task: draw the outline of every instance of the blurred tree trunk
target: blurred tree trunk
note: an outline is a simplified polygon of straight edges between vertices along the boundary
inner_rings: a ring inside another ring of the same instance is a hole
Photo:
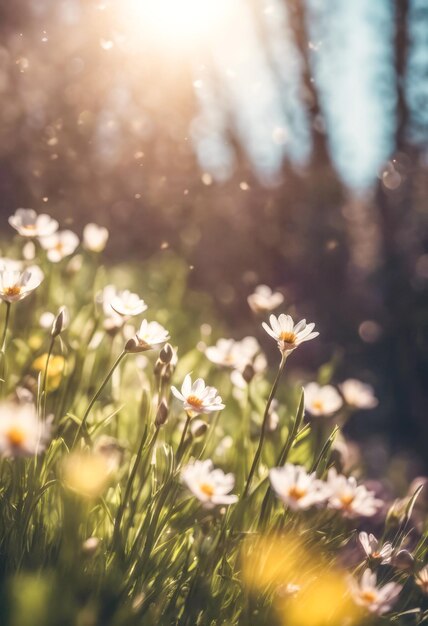
[[[418,252],[411,243],[413,227],[417,231],[412,221],[415,210],[414,201],[416,176],[419,156],[416,149],[406,142],[408,114],[404,89],[407,59],[409,2],[405,0],[397,0],[396,5],[396,24],[395,55],[397,96],[396,167],[402,181],[397,189],[390,189],[380,180],[377,190],[377,202],[381,221],[384,264],[382,275],[385,314],[387,322],[383,342],[384,371],[388,379],[391,403],[391,429],[399,446],[414,443],[423,457],[426,452],[425,445],[428,435],[428,423],[425,418],[425,408],[423,382],[419,374],[419,359],[417,336],[417,295],[412,287],[412,279],[415,256]],[[403,154],[411,158],[403,161],[412,165],[400,171],[400,160]]]

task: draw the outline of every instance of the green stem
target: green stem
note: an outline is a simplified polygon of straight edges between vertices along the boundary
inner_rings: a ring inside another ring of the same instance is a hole
[[[46,412],[46,387],[48,371],[49,363],[51,357],[55,339],[52,335],[47,356],[46,363],[44,371],[42,386],[41,394],[41,398],[43,402],[43,406],[42,417],[44,420]]]
[[[282,467],[284,464],[299,432],[300,426],[303,420],[304,412],[304,393],[302,388],[302,391],[296,416],[292,427],[285,443],[276,462],[275,467]],[[259,526],[263,526],[265,523],[269,513],[270,498],[272,492],[271,487],[269,484],[263,500],[259,520]]]
[[[176,453],[177,465],[177,467],[183,455],[184,451],[184,445],[185,439],[190,422],[192,418],[187,413],[186,421],[183,430],[179,445]]]
[[[93,397],[88,406],[82,419],[82,421],[79,427],[74,440],[73,445],[75,445],[83,429],[86,431],[86,423],[87,419],[92,408],[95,403],[107,384],[111,378],[115,370],[118,366],[124,357],[127,353],[124,349],[117,358],[110,370],[106,376],[103,382]],[[85,432],[84,436],[86,441],[88,442],[88,437],[86,432]]]
[[[242,497],[245,498],[249,491],[254,474],[258,466],[264,442],[267,424],[269,417],[269,410],[277,389],[281,376],[285,366],[287,355],[283,353],[276,377],[269,395],[264,413],[261,430],[258,446],[250,469]]]
[[[1,356],[1,384],[3,388],[5,382],[6,374],[6,358],[5,354],[7,333],[10,317],[11,303],[5,300],[6,307],[6,311],[4,327],[1,343],[0,358]]]
[[[119,536],[120,528],[126,505],[130,497],[133,485],[141,460],[145,442],[146,440],[146,431],[144,430],[137,453],[136,458],[126,485],[125,493],[117,512],[114,528],[112,543],[113,549],[115,549]],[[150,454],[152,447],[156,441],[159,430],[158,426],[149,444],[149,450],[148,454]],[[131,524],[133,515],[132,513],[130,519],[128,522],[128,528]]]
[[[5,321],[2,339],[1,344],[1,351],[4,355],[5,351],[6,343],[6,339],[9,322],[10,317],[11,303],[7,301],[5,301],[6,307],[6,312]]]

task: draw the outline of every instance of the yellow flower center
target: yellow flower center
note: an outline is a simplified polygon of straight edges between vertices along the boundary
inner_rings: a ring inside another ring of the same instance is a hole
[[[344,508],[349,508],[350,506],[354,500],[355,496],[352,494],[344,494],[340,496],[340,501],[342,504]]]
[[[25,432],[17,426],[13,426],[15,427],[11,427],[7,433],[7,438],[11,446],[16,447],[20,447],[24,443],[25,439]]]
[[[361,592],[361,596],[360,596],[363,601],[367,603],[372,603],[376,600],[377,596],[375,592],[373,591],[366,590],[366,591]]]
[[[4,294],[7,296],[16,296],[20,294],[21,290],[21,286],[17,285],[11,285],[13,286],[6,287],[4,291]]]
[[[296,485],[293,485],[290,489],[288,495],[290,497],[295,500],[299,500],[306,495],[307,491],[306,490],[301,488]]]
[[[54,247],[54,248],[58,253],[62,253],[63,251],[63,246],[62,242],[59,241]]]
[[[374,559],[378,559],[381,558],[381,554],[379,552],[375,551],[371,553],[371,557]]]
[[[323,408],[323,404],[321,400],[315,400],[312,404],[313,408],[318,411],[322,412],[324,407]]]
[[[282,331],[279,336],[279,340],[287,344],[293,345],[295,343],[296,339],[296,335],[292,332],[290,332]]]
[[[27,231],[34,232],[36,229],[36,224],[28,224],[24,226],[24,229]]]
[[[200,486],[200,489],[202,493],[209,497],[212,497],[214,494],[214,489],[212,485],[206,483],[202,483]]]
[[[187,403],[194,407],[198,409],[202,407],[203,402],[201,399],[196,396],[192,395],[191,395],[187,397]]]

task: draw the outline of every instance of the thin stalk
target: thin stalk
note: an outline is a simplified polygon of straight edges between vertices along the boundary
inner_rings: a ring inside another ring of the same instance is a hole
[[[52,336],[51,338],[47,356],[46,363],[44,370],[43,380],[42,385],[41,393],[41,397],[43,404],[42,418],[45,419],[46,409],[46,387],[48,371],[49,363],[51,357],[54,344],[55,340],[55,336]]]
[[[114,528],[112,542],[113,549],[115,549],[118,540],[120,529],[120,527],[125,510],[126,505],[130,497],[133,485],[141,460],[147,433],[144,430],[137,453],[136,458],[129,477],[127,483],[123,499],[121,502],[117,512]],[[157,427],[155,432],[149,444],[149,453],[157,438],[160,427]],[[132,517],[128,523],[128,527],[131,525]]]
[[[88,406],[83,417],[80,425],[74,439],[73,446],[75,445],[83,429],[86,428],[86,422],[90,412],[93,406],[97,400],[107,384],[111,378],[115,370],[118,366],[124,357],[127,353],[124,349],[119,355],[108,373],[105,378],[103,382],[93,397]],[[85,432],[85,439],[88,440],[87,435]]]
[[[287,357],[287,353],[283,353],[276,377],[275,379],[269,395],[264,413],[261,430],[258,446],[250,469],[242,497],[242,499],[246,497],[250,488],[253,477],[258,465],[260,458],[265,438],[267,424],[269,417],[269,413],[270,407],[275,395],[282,373],[284,369]]]
[[[6,343],[6,339],[9,322],[10,317],[11,303],[7,301],[5,301],[6,307],[6,312],[4,328],[2,337],[1,346],[1,353],[4,354],[5,352]]]
[[[5,353],[7,332],[10,318],[11,303],[5,300],[6,307],[6,311],[4,327],[1,343],[0,357],[1,359],[1,379],[0,383],[3,388],[3,384],[4,386],[6,375],[6,358]]]
[[[183,430],[179,445],[176,453],[177,465],[178,465],[183,455],[184,451],[184,445],[185,439],[190,422],[192,418],[187,413],[186,421]]]
[[[128,529],[131,528],[137,505],[140,499],[143,489],[145,485],[145,481],[147,477],[147,466],[150,462],[154,446],[155,446],[161,426],[158,426],[152,436],[148,444],[143,448],[143,452],[147,449],[146,459],[142,468],[141,479],[139,487],[135,497],[131,499],[131,510],[128,522]]]
[[[285,443],[276,462],[275,467],[281,467],[283,466],[294,443],[304,416],[304,392],[302,391],[295,419]],[[259,525],[263,527],[269,512],[270,497],[272,492],[270,485],[269,484],[262,503],[259,521]]]

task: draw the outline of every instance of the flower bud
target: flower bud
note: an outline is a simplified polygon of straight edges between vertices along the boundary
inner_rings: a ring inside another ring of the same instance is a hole
[[[166,343],[159,353],[159,357],[160,361],[164,364],[166,364],[170,363],[173,357],[174,353],[172,347],[169,343]]]
[[[171,363],[165,365],[162,373],[162,377],[165,382],[169,382],[171,379],[172,375],[174,371],[174,368]]]
[[[402,549],[395,556],[393,560],[393,565],[398,569],[405,571],[409,571],[413,569],[414,563],[414,558],[408,550]]]
[[[202,420],[196,419],[191,422],[190,428],[193,438],[200,438],[204,436],[207,431],[208,427],[206,423]]]
[[[155,363],[154,368],[154,375],[158,377],[162,375],[162,371],[164,367],[164,365],[163,361],[159,358],[158,358]]]
[[[156,415],[155,422],[156,427],[159,427],[166,423],[168,416],[169,410],[168,405],[165,399],[164,400],[163,398],[158,407]]]
[[[245,367],[242,373],[243,378],[247,384],[250,383],[253,378],[255,373],[254,368],[252,364],[248,363]]]
[[[51,331],[51,336],[56,337],[60,335],[65,325],[67,314],[66,307],[61,307],[53,323]]]
[[[136,353],[144,351],[140,346],[139,343],[135,337],[131,337],[126,343],[124,348],[125,352],[130,353]]]

